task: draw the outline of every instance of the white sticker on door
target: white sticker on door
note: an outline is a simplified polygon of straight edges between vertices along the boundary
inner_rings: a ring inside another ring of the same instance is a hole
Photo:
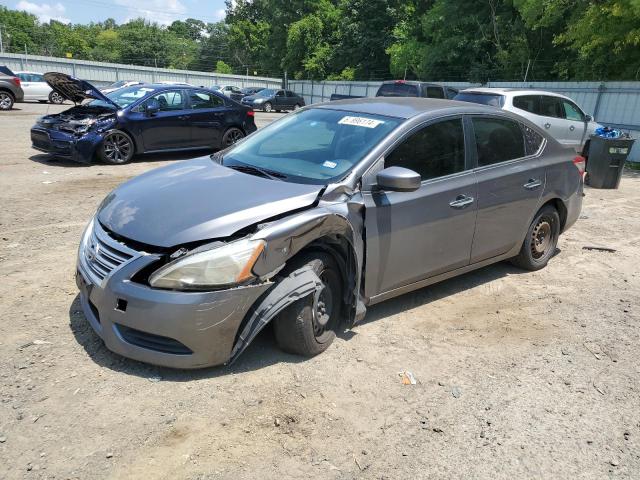
[[[384,121],[362,117],[345,116],[338,122],[339,124],[357,126],[368,128],[375,128],[379,125],[384,123]]]

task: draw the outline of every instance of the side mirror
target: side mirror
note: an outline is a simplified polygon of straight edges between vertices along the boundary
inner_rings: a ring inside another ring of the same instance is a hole
[[[157,99],[150,99],[147,103],[145,108],[145,112],[148,116],[152,116],[156,114],[160,111],[160,105]]]
[[[585,120],[586,122],[590,122],[594,119],[593,118],[591,115],[587,114],[585,114]]]
[[[402,192],[409,192],[417,190],[421,185],[421,177],[418,173],[406,168],[396,166],[392,166],[384,169],[377,174],[376,178],[378,187],[384,190]]]

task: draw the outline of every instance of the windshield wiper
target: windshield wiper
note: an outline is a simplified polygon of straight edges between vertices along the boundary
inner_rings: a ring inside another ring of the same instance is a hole
[[[261,176],[265,178],[274,179],[285,179],[288,177],[281,173],[270,170],[248,165],[225,165],[229,168],[248,174]]]

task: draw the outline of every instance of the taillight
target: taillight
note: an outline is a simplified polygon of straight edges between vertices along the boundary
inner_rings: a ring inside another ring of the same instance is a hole
[[[586,165],[586,159],[582,156],[576,156],[573,160],[574,165],[578,170],[581,176],[585,173]]]
[[[247,116],[252,117],[254,117],[255,116],[255,112],[252,110],[248,110],[247,112]]]
[[[13,77],[12,80],[16,85],[16,86],[20,87],[21,86],[21,82],[20,78],[16,77]]]

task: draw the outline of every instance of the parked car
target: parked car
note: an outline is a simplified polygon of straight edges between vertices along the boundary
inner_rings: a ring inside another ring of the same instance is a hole
[[[0,110],[4,111],[12,109],[15,102],[22,102],[24,95],[20,80],[7,66],[0,66]]]
[[[245,96],[241,101],[242,104],[250,107],[268,112],[274,111],[279,112],[285,110],[296,110],[306,105],[303,97],[289,90],[278,90],[265,88],[254,95]]]
[[[342,326],[350,326],[363,318],[369,305],[508,258],[526,270],[542,269],[556,252],[557,237],[576,221],[581,211],[584,161],[523,117],[484,106],[430,99],[379,98],[351,100],[315,105],[273,123],[221,153],[153,170],[122,185],[109,194],[85,229],[79,249],[76,276],[82,308],[89,323],[112,351],[141,361],[186,369],[233,362],[264,326],[273,320],[276,341],[286,351],[309,356],[326,350]]]
[[[430,98],[453,99],[458,92],[458,90],[451,87],[445,86],[439,84],[415,81],[394,80],[383,82],[376,93],[376,97],[417,97]]]
[[[137,154],[173,150],[218,149],[227,147],[256,130],[253,111],[207,89],[177,85],[155,84],[136,85],[122,88],[105,95],[89,83],[65,74],[50,72],[43,76],[51,86],[76,103],[74,107],[61,113],[41,117],[31,130],[32,146],[37,150],[85,163],[91,162],[95,156],[106,163],[119,164],[127,163]]]
[[[14,73],[21,81],[21,86],[24,92],[23,101],[34,100],[41,102],[47,102],[55,104],[62,104],[66,99],[58,92],[53,90],[44,79],[42,73],[35,72],[20,71]]]
[[[451,99],[458,93],[457,89],[439,84],[415,81],[397,80],[384,81],[377,90],[376,97],[413,97],[432,98]],[[365,98],[362,96],[357,96],[333,93],[330,97],[330,101],[355,98]]]
[[[461,91],[454,99],[458,100],[489,105],[519,114],[545,130],[560,143],[574,148],[577,152],[584,153],[588,151],[588,144],[589,137],[600,126],[591,116],[587,114],[570,98],[563,95],[547,91],[533,90],[490,88],[474,88]]]
[[[138,85],[142,85],[144,83],[139,81],[124,80],[120,80],[115,82],[104,88],[101,88],[100,90],[103,94],[110,93],[118,89],[126,87]]]

